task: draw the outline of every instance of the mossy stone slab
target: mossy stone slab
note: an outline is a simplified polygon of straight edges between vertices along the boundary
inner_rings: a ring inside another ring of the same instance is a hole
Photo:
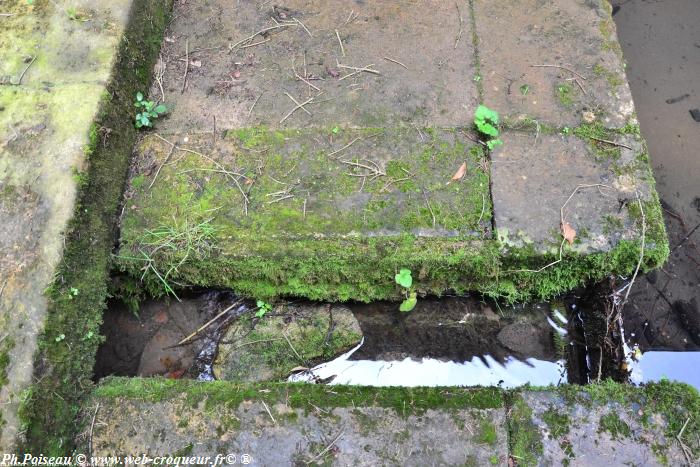
[[[150,95],[169,103],[174,113],[160,126],[163,131],[211,131],[213,127],[228,129],[261,125],[300,128],[310,126],[329,126],[382,127],[405,123],[421,126],[463,126],[468,124],[479,99],[474,81],[474,53],[468,1],[450,2],[362,2],[295,0],[278,5],[217,0],[177,6],[163,46],[160,84],[155,82]],[[280,123],[293,108],[312,98],[310,102]],[[245,39],[260,31],[251,41]],[[374,70],[357,72],[362,68]]]
[[[252,465],[296,465],[303,463],[330,465],[494,465],[507,463],[508,443],[505,420],[506,413],[501,394],[492,389],[431,389],[332,387],[316,385],[238,385],[222,382],[200,384],[189,388],[199,394],[191,393],[180,384],[157,379],[149,382],[111,380],[116,384],[126,383],[135,388],[142,383],[182,390],[163,398],[151,399],[147,388],[141,391],[146,398],[132,397],[107,384],[104,389],[115,396],[97,396],[93,403],[100,403],[92,439],[94,455],[122,452],[136,452],[154,456],[215,456],[220,453],[235,453],[239,462],[242,454],[247,454]],[[150,413],[163,415],[156,417],[144,417]]]
[[[642,228],[627,207],[638,205],[637,196],[644,203],[651,201],[653,194],[653,180],[650,175],[643,143],[638,136],[613,134],[607,137],[617,140],[610,143],[583,139],[571,134],[551,133],[543,134],[533,131],[506,131],[502,137],[504,144],[492,152],[492,192],[497,233],[503,243],[521,246],[529,244],[540,251],[558,252],[562,240],[561,217],[576,231],[573,245],[567,247],[583,253],[610,251],[622,240],[633,240],[640,237]],[[625,147],[613,146],[617,142]]]
[[[342,306],[306,304],[289,304],[275,307],[260,318],[242,317],[227,329],[219,345],[217,357],[213,365],[213,373],[217,379],[237,382],[282,381],[289,376],[294,368],[303,367],[307,368],[324,361],[330,360],[357,345],[363,337],[359,324],[349,309]]]
[[[555,392],[534,391],[522,393],[523,402],[530,409],[530,426],[541,443],[541,453],[537,456],[539,464],[558,465],[646,465],[651,466],[674,465],[686,465],[686,459],[676,440],[668,438],[667,429],[668,419],[662,415],[630,401],[603,401],[571,403]]]
[[[196,283],[234,287],[238,292],[250,293],[255,277],[260,279],[257,289],[265,288],[270,279],[293,293],[312,298],[361,298],[364,293],[348,292],[362,283],[362,288],[388,288],[396,293],[393,277],[398,268],[424,264],[427,256],[432,262],[474,246],[490,234],[489,178],[483,150],[458,129],[370,129],[276,130],[260,127],[230,131],[214,140],[211,134],[147,136],[139,144],[122,223],[121,263],[126,268],[142,267],[147,255],[158,272]],[[461,167],[465,168],[463,177],[452,180]],[[270,261],[270,267],[261,265],[260,260]],[[320,283],[324,293],[313,289]],[[422,274],[426,279],[431,275],[427,269]]]
[[[484,101],[507,117],[514,118],[523,115],[560,127],[576,127],[592,115],[606,126],[613,128],[622,127],[634,119],[634,107],[626,76],[609,2],[605,0],[569,0],[565,1],[511,0],[495,2],[488,0],[474,0],[474,10]]]
[[[21,0],[3,2],[3,12],[12,15],[0,18],[0,83],[15,85],[20,84],[33,87],[44,87],[62,84],[89,83],[99,83],[106,84],[116,57],[115,52],[132,4],[131,0],[122,0],[106,2],[95,2],[87,0],[74,1],[62,8],[43,1],[29,2]]]

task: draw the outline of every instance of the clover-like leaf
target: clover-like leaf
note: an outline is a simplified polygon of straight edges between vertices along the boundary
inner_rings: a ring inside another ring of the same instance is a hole
[[[168,111],[166,105],[162,104],[160,104],[153,109],[156,113],[161,114],[163,114]]]
[[[395,275],[395,279],[396,283],[405,288],[410,288],[412,284],[412,272],[408,269],[400,269],[399,273]]]
[[[138,102],[141,102],[143,99],[143,94],[140,92],[139,91],[136,95],[136,98]]]

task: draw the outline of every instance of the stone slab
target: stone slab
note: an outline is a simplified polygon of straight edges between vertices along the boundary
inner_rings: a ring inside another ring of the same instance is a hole
[[[228,129],[260,125],[294,127],[323,126],[385,127],[402,123],[423,126],[463,126],[469,124],[478,100],[476,84],[470,79],[474,74],[474,54],[468,2],[461,0],[456,4],[434,1],[401,3],[299,0],[287,1],[284,6],[217,0],[177,4],[161,53],[160,83],[154,83],[150,96],[164,101],[173,108],[171,115],[159,126],[162,131],[211,131],[214,127]],[[281,125],[282,120],[296,105],[289,96],[301,103],[313,97],[304,111],[298,109]],[[343,68],[339,65],[361,68],[372,65],[379,74]],[[268,30],[246,41],[253,33]]]
[[[531,421],[541,436],[542,444],[542,452],[539,458],[539,465],[562,465],[579,466],[602,465],[638,465],[651,466],[674,465],[688,465],[687,460],[675,439],[669,439],[664,433],[667,427],[668,420],[658,414],[652,412],[637,404],[623,404],[616,402],[572,405],[559,395],[543,391],[526,393],[521,396],[531,410]]]
[[[474,0],[474,10],[484,102],[507,117],[514,118],[524,115],[558,127],[576,127],[591,113],[606,126],[613,128],[622,127],[634,119],[634,107],[626,76],[609,3],[605,0],[510,0],[495,2],[487,0]],[[535,67],[535,65],[554,65],[545,67]]]
[[[54,279],[54,272],[61,259],[66,228],[74,212],[79,183],[78,174],[86,169],[90,127],[96,117],[116,55],[117,45],[124,29],[131,1],[105,2],[75,2],[75,7],[88,15],[78,20],[70,19],[66,10],[54,3],[12,1],[3,3],[2,12],[11,15],[0,17],[0,325],[0,363],[0,448],[6,452],[12,451],[21,428],[17,413],[24,391],[32,381],[38,336],[42,330],[47,310],[47,300],[43,293]]]
[[[523,388],[507,391],[497,388],[371,388],[355,386],[308,384],[267,384],[241,385],[222,381],[210,383],[156,379],[109,378],[102,381],[81,411],[86,428],[76,452],[85,452],[90,446],[95,456],[210,456],[236,454],[238,462],[245,453],[252,465],[292,465],[311,461],[326,465],[561,465],[580,466],[603,465],[692,465],[700,447],[696,440],[699,425],[694,419],[700,397],[692,387],[666,382],[637,387],[608,382],[586,386],[564,386],[541,389]],[[687,458],[675,436],[686,426],[680,436],[687,448]]]
[[[562,239],[560,226],[563,206],[563,219],[577,231],[573,247],[576,251],[588,253],[612,250],[621,240],[639,238],[639,229],[627,208],[637,203],[637,193],[642,201],[649,201],[651,194],[648,168],[641,140],[631,135],[617,136],[618,142],[628,147],[618,147],[592,140],[583,139],[571,134],[506,131],[502,137],[504,144],[491,153],[492,194],[494,206],[494,224],[500,240],[505,244],[520,245],[533,245],[540,251],[558,251]]]
[[[414,405],[422,405],[426,397],[442,394],[447,400],[470,391],[461,389],[417,391],[395,395],[395,407],[387,407],[381,400],[389,391],[377,392],[378,402],[361,403],[359,394],[354,405],[351,400],[352,388],[319,389],[345,401],[326,404],[316,399],[317,390],[305,394],[299,386],[291,386],[287,398],[277,388],[267,389],[260,387],[249,392],[241,401],[216,403],[207,396],[200,398],[183,395],[159,402],[145,401],[124,397],[101,399],[92,439],[93,455],[126,455],[130,453],[143,453],[149,456],[210,456],[235,454],[239,463],[247,453],[251,465],[293,466],[305,463],[314,464],[351,466],[358,465],[504,465],[507,461],[508,448],[504,407],[482,409],[461,405],[448,409],[416,409]],[[218,385],[225,392],[231,386]]]

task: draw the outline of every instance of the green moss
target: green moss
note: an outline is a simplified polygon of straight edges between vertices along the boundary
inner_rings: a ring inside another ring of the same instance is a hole
[[[612,412],[600,417],[598,433],[604,432],[608,432],[614,441],[622,437],[628,437],[631,435],[631,431],[628,425],[620,418],[619,414]]]
[[[561,105],[567,108],[572,107],[575,102],[577,98],[577,94],[574,88],[568,84],[564,83],[561,83],[556,86],[555,90],[558,101]]]
[[[608,82],[611,88],[615,88],[626,83],[621,76],[616,73],[609,70],[600,64],[596,64],[593,68],[594,74],[599,77],[604,77]]]
[[[482,418],[479,423],[479,430],[477,434],[477,442],[485,444],[492,446],[496,446],[498,440],[497,433],[495,425],[485,418]]]
[[[0,389],[8,383],[7,374],[8,369],[10,362],[10,352],[14,346],[14,339],[8,336],[0,336],[4,339],[0,341]]]
[[[508,420],[509,448],[512,457],[516,459],[520,467],[533,466],[538,465],[538,460],[543,452],[543,446],[541,436],[537,428],[532,421],[532,410],[519,395],[514,393],[510,410],[510,416]]]
[[[195,381],[175,380],[156,378],[147,379],[135,378],[105,378],[94,391],[94,396],[98,398],[126,398],[156,402],[182,397],[195,402],[206,401],[208,407],[213,408],[221,404],[231,407],[235,407],[245,400],[264,400],[271,408],[276,402],[284,401],[292,408],[313,411],[315,406],[331,409],[337,407],[380,407],[392,409],[401,416],[422,415],[429,409],[461,410],[466,408],[485,409],[503,408],[504,402],[502,392],[497,388],[462,389],[458,388],[373,388],[353,386],[332,386],[300,384],[264,383],[248,385],[222,381],[204,383]]]
[[[99,341],[99,328],[107,294],[107,279],[110,268],[110,255],[114,240],[114,228],[131,152],[136,135],[132,122],[133,96],[138,88],[146,90],[170,6],[170,1],[142,0],[132,9],[125,37],[120,46],[113,80],[108,87],[111,98],[102,102],[98,121],[92,128],[105,126],[120,136],[108,138],[104,144],[98,144],[93,130],[91,137],[90,157],[86,185],[80,190],[78,208],[67,232],[64,255],[56,273],[59,280],[46,291],[49,305],[44,331],[40,337],[38,359],[43,362],[35,377],[37,382],[25,393],[20,409],[20,415],[26,435],[21,451],[51,455],[71,454],[75,434],[80,428],[76,422],[81,401],[90,388],[95,355]],[[76,297],[68,293],[71,287],[80,291]],[[65,125],[69,125],[70,113],[67,113]],[[57,343],[56,336],[66,336]],[[87,335],[97,336],[86,340]]]
[[[552,407],[551,407],[542,414],[542,419],[547,425],[551,438],[560,438],[568,434],[570,422],[568,415],[560,413]]]

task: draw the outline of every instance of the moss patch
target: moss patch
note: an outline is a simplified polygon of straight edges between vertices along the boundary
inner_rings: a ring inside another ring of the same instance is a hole
[[[219,404],[230,406],[236,406],[245,400],[263,400],[270,406],[277,402],[284,401],[291,407],[314,412],[314,406],[326,408],[362,406],[390,408],[401,416],[420,415],[429,409],[461,410],[465,408],[486,409],[495,409],[504,407],[503,393],[497,388],[464,389],[458,388],[373,388],[353,386],[332,386],[300,384],[262,383],[249,385],[220,381],[206,383],[191,381],[180,381],[157,378],[150,379],[132,378],[107,378],[93,391],[96,398],[117,398],[124,397],[155,402],[173,399],[183,395],[194,404],[205,400],[206,407],[215,407]]]
[[[537,428],[532,421],[533,411],[519,395],[515,394],[512,397],[512,402],[510,406],[510,416],[508,420],[509,448],[511,456],[515,458],[520,466],[533,466],[538,465],[538,460],[543,451],[543,446],[541,436]]]

